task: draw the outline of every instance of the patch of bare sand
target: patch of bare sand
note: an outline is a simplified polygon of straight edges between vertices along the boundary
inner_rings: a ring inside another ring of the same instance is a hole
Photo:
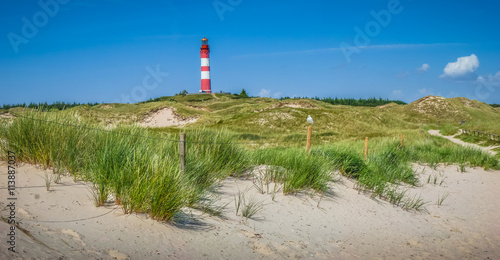
[[[156,111],[151,115],[141,122],[140,125],[146,127],[169,127],[174,126],[181,127],[187,124],[196,122],[199,117],[198,116],[188,117],[184,117],[176,113],[174,109],[169,107],[165,107]]]
[[[8,251],[6,242],[0,242],[0,259],[53,259],[63,256],[70,259],[285,259],[293,258],[308,259],[494,259],[500,255],[500,223],[497,219],[500,209],[495,202],[500,195],[500,171],[493,172],[475,168],[468,168],[466,173],[457,172],[457,166],[440,166],[436,169],[414,165],[423,186],[408,189],[408,196],[419,196],[427,202],[427,212],[408,212],[383,201],[375,200],[354,190],[352,180],[346,179],[331,185],[334,195],[321,198],[306,195],[288,196],[278,193],[273,197],[274,184],[257,189],[251,180],[229,178],[221,183],[219,205],[228,203],[222,219],[200,214],[197,210],[185,209],[172,224],[154,221],[141,214],[124,215],[119,206],[95,207],[89,187],[84,183],[74,183],[70,177],[64,177],[61,184],[53,184],[53,191],[47,192],[44,183],[44,171],[29,165],[18,167],[17,182],[17,216],[21,227],[30,233],[33,239],[19,231],[16,240],[17,255]],[[238,192],[243,192],[247,201],[253,199],[262,203],[264,209],[255,215],[255,219],[246,220],[236,213],[234,199]],[[7,176],[6,163],[0,163],[0,185],[6,188]],[[0,234],[7,234],[9,225],[1,220]],[[441,206],[437,206],[437,200],[446,193],[450,193]],[[437,184],[427,183],[428,176],[439,178]],[[0,204],[3,209],[8,201],[2,197]],[[8,213],[1,211],[2,218]]]
[[[4,113],[0,114],[0,119],[11,119],[15,117],[11,114],[7,112],[8,113]]]

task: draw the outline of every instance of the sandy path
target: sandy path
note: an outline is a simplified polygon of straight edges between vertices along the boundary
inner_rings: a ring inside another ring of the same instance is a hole
[[[491,149],[494,149],[499,147],[497,146],[487,147],[483,147],[476,144],[470,143],[465,142],[459,139],[455,138],[456,135],[449,136],[445,136],[439,133],[439,130],[428,130],[429,134],[436,136],[439,136],[447,139],[455,143],[462,145],[462,146],[471,147],[477,148],[489,153],[492,155],[496,155],[496,152]]]
[[[347,178],[331,185],[334,195],[329,197],[289,196],[277,195],[273,201],[271,194],[260,194],[250,180],[228,178],[221,183],[219,204],[228,203],[222,219],[200,214],[197,210],[186,209],[174,223],[163,223],[151,220],[145,215],[124,215],[118,206],[94,207],[89,185],[80,182],[74,183],[70,177],[64,177],[61,184],[54,184],[51,192],[46,191],[44,179],[45,171],[29,165],[18,167],[17,182],[17,206],[16,216],[20,221],[20,226],[29,231],[36,241],[19,231],[16,239],[18,254],[7,252],[5,238],[0,241],[0,259],[53,259],[65,256],[60,259],[284,259],[496,259],[500,254],[500,208],[495,202],[500,196],[500,172],[491,172],[469,167],[466,173],[458,172],[456,166],[439,167],[435,169],[414,165],[423,186],[408,189],[409,196],[421,196],[427,203],[427,212],[409,212],[393,206],[386,202],[372,199],[352,189],[353,183]],[[235,214],[234,198],[238,191],[244,192],[247,199],[253,198],[263,204],[263,210],[257,214],[255,220],[247,220]],[[6,187],[6,164],[0,161],[0,187]],[[0,234],[7,234],[9,225],[0,220]],[[449,195],[440,207],[436,206],[438,198],[449,192]],[[0,200],[0,208],[4,208],[8,201],[2,196]],[[437,180],[436,185],[426,182],[429,177]],[[2,210],[1,214],[4,218],[8,212]]]

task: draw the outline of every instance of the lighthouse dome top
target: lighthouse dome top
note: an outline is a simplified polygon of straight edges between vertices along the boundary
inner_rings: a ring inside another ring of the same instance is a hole
[[[202,46],[207,47],[208,47],[208,39],[207,39],[204,37],[201,41]]]

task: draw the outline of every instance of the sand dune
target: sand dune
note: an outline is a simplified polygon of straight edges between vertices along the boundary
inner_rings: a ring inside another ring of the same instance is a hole
[[[185,118],[177,114],[174,109],[169,107],[164,108],[160,109],[149,116],[142,122],[140,124],[141,126],[148,127],[169,127],[174,126],[181,127],[187,124],[196,122],[199,117],[191,117]]]
[[[18,200],[16,216],[20,221],[20,226],[31,235],[17,231],[17,254],[8,252],[6,242],[0,243],[0,259],[53,259],[63,256],[67,259],[283,259],[291,258],[306,259],[448,259],[494,259],[500,255],[500,223],[496,220],[500,213],[500,209],[495,201],[500,197],[500,171],[492,172],[470,167],[465,173],[457,172],[457,166],[441,166],[434,170],[424,166],[414,165],[419,174],[423,186],[409,189],[409,195],[421,196],[427,203],[425,212],[406,211],[357,192],[352,181],[339,177],[340,181],[332,185],[333,195],[321,198],[304,194],[296,196],[277,194],[274,200],[264,187],[265,194],[261,194],[254,186],[251,180],[229,178],[222,182],[219,204],[228,204],[223,218],[213,217],[188,208],[172,224],[154,221],[141,214],[124,215],[119,207],[111,204],[105,207],[94,207],[90,185],[80,182],[74,183],[71,177],[63,177],[61,184],[53,184],[51,192],[46,190],[44,178],[45,171],[29,165],[19,167],[17,196]],[[244,192],[247,199],[253,198],[263,204],[263,210],[253,219],[247,219],[235,215],[234,198],[238,191]],[[0,165],[1,187],[7,187],[6,163]],[[0,233],[7,234],[9,225],[1,220]],[[449,195],[440,207],[436,206],[438,198],[449,192]],[[437,178],[437,185],[427,183],[428,176]],[[5,207],[7,200],[1,199],[1,208]],[[8,213],[4,210],[1,214],[4,218]]]

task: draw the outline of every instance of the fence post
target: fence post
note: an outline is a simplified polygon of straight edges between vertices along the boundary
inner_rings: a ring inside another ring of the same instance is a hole
[[[365,162],[367,158],[368,144],[368,137],[366,137],[365,140],[365,144],[364,157]]]
[[[402,149],[404,144],[403,141],[403,134],[402,133],[400,134],[401,140],[401,147]]]
[[[185,140],[186,134],[184,133],[180,133],[179,151],[180,161],[180,169],[182,173],[185,173]]]
[[[307,140],[306,147],[306,152],[309,153],[311,145],[311,140],[312,130],[312,126],[308,126]]]

